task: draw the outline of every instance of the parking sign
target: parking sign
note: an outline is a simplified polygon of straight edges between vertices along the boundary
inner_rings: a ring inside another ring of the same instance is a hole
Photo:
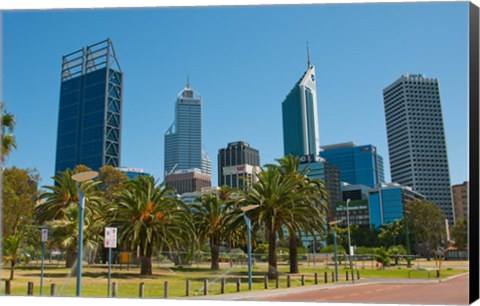
[[[44,228],[42,229],[41,230],[41,242],[47,242],[48,238],[48,229]]]
[[[116,248],[117,246],[117,228],[110,227],[106,227],[105,229],[104,246],[106,248]]]

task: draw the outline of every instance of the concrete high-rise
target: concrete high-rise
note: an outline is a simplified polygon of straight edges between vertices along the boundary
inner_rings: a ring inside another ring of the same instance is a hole
[[[317,114],[316,75],[314,66],[310,66],[310,62],[308,60],[308,69],[298,81],[282,103],[283,126],[284,156],[291,154],[296,156],[312,155],[318,155],[319,149],[319,132]]]
[[[121,134],[121,121],[123,97],[123,74],[120,68],[111,40],[107,40],[88,46],[64,56],[62,60],[62,66],[56,154],[55,173],[66,170],[68,168],[72,169],[77,165],[82,164],[96,170],[107,164],[117,168],[120,164]]]
[[[405,74],[383,90],[384,103],[392,182],[411,187],[414,191],[426,196],[427,200],[437,204],[443,211],[450,224],[454,224],[454,219],[449,171],[444,127],[442,113],[438,80],[417,74]]]
[[[166,175],[174,171],[193,169],[200,169],[201,173],[211,175],[211,161],[202,143],[202,99],[190,86],[188,81],[186,87],[178,94],[175,109],[175,120],[165,134],[165,151],[164,170]]]
[[[366,145],[358,146],[351,142],[346,143],[336,144],[333,145],[322,146],[323,151],[320,152],[320,156],[326,159],[327,162],[337,167],[340,171],[340,181],[354,185],[364,185],[372,188],[376,186],[377,184],[385,182],[384,176],[383,159],[377,152],[376,147],[372,145]]]
[[[241,141],[229,143],[226,148],[220,149],[218,153],[218,185],[221,186],[226,185],[233,188],[241,188],[250,185],[256,181],[256,175],[260,170],[260,161],[259,150],[252,148],[248,143]]]
[[[462,183],[464,184],[460,184],[454,185],[452,186],[453,202],[454,207],[455,219],[456,221],[461,219],[466,220],[468,220],[468,197],[469,183],[467,182]]]

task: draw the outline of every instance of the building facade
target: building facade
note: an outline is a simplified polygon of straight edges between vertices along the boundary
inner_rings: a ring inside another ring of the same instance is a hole
[[[290,155],[301,156],[314,154],[317,155],[319,150],[319,132],[317,114],[316,76],[314,66],[309,65],[307,70],[301,78],[295,85],[282,103],[283,129],[284,151],[284,155]]]
[[[186,87],[178,94],[175,107],[175,117],[174,121],[165,134],[165,151],[164,170],[166,176],[174,171],[181,170],[198,169],[205,174],[211,175],[211,161],[202,143],[202,99],[190,86],[188,81]]]
[[[375,227],[377,227],[399,220],[405,216],[405,208],[404,204],[415,199],[422,200],[426,200],[425,196],[412,190],[412,188],[406,186],[402,186],[396,183],[392,183],[388,184],[380,184],[375,188],[370,190],[368,200],[370,216],[370,224]]]
[[[324,150],[320,152],[320,156],[324,158],[329,163],[338,168],[340,172],[340,181],[355,185],[364,185],[372,188],[376,186],[377,184],[385,182],[384,173],[383,160],[382,156],[378,154],[375,146],[371,145],[356,146],[354,142],[344,143],[324,146],[320,147]]]
[[[469,200],[468,193],[469,183],[467,182],[462,183],[464,184],[460,184],[454,185],[452,187],[453,200],[454,206],[455,220],[461,220],[459,219],[468,220],[468,206]]]
[[[207,187],[211,187],[211,176],[207,174],[202,173],[200,169],[189,169],[187,170],[179,170],[172,173],[166,176],[166,186],[175,188],[177,194],[181,194],[195,192],[201,192],[203,188]]]
[[[233,188],[239,188],[241,189],[246,186],[249,186],[257,180],[256,174],[260,172],[260,161],[259,150],[252,148],[248,143],[241,141],[229,143],[226,148],[220,149],[218,153],[218,181],[219,186],[226,185]]]
[[[349,216],[350,224],[354,225],[358,225],[362,227],[370,227],[370,217],[368,205],[368,193],[370,189],[368,186],[362,185],[351,185],[347,183],[342,182],[341,185],[342,200],[335,203],[335,220],[344,220],[344,222],[338,224],[339,227],[347,227],[347,200],[350,200],[348,207]]]
[[[425,196],[427,200],[436,204],[441,208],[450,224],[454,224],[454,217],[452,201],[450,178],[442,113],[438,79],[428,78],[423,75],[405,74],[383,90],[384,103],[392,182],[398,183],[404,186],[409,186],[415,191]]]
[[[150,174],[149,173],[145,173],[143,169],[139,168],[132,168],[122,167],[120,168],[116,168],[120,171],[126,175],[127,175],[130,180],[132,180],[139,176],[150,176]]]
[[[121,121],[123,97],[123,74],[120,68],[111,40],[107,40],[88,46],[62,57],[62,64],[61,81],[55,167],[55,173],[70,169],[74,169],[76,165],[82,164],[96,170],[106,165],[116,167],[120,166],[121,150]]]

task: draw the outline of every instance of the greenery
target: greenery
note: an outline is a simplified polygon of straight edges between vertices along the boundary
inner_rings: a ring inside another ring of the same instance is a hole
[[[451,228],[451,232],[452,240],[454,240],[455,241],[454,246],[460,249],[466,249],[468,246],[468,227],[467,220],[466,220],[461,219],[456,221],[455,225]]]
[[[3,166],[5,160],[16,147],[17,147],[15,138],[13,134],[16,124],[16,120],[15,116],[11,113],[7,112],[4,108],[4,103],[0,101],[1,125],[1,136],[2,148],[0,156],[0,161]]]
[[[384,268],[389,265],[389,264],[391,260],[387,251],[384,247],[380,247],[375,249],[375,260],[381,264],[382,264],[382,268]]]

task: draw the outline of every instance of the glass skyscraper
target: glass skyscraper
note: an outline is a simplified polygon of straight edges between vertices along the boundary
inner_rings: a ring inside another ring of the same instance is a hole
[[[428,78],[423,75],[405,74],[383,90],[384,103],[392,182],[411,187],[415,191],[425,195],[428,201],[435,203],[441,208],[449,222],[453,225],[454,219],[450,179],[443,120],[442,114],[438,79]]]
[[[186,86],[178,95],[175,107],[175,120],[165,134],[165,154],[164,167],[165,175],[181,170],[200,169],[201,173],[211,175],[211,161],[202,144],[202,99],[190,86],[188,82]]]
[[[319,147],[319,134],[317,114],[317,101],[315,75],[315,67],[308,65],[308,69],[286,97],[282,104],[283,125],[284,155],[292,154],[296,156],[312,155],[318,155]]]
[[[77,165],[82,164],[96,170],[105,165],[116,167],[120,165],[121,131],[122,93],[123,74],[120,68],[111,40],[107,40],[88,46],[62,57],[62,68],[56,154],[55,173],[66,170],[68,168],[72,169]]]
[[[322,146],[323,151],[320,152],[320,156],[326,159],[326,161],[337,167],[340,171],[340,181],[355,185],[364,185],[372,188],[376,186],[377,184],[385,182],[384,176],[383,159],[377,152],[376,147],[372,145],[367,145],[357,146],[352,142],[325,146]]]
[[[251,147],[248,143],[241,141],[228,143],[227,148],[220,149],[218,153],[218,185],[221,186],[226,185],[235,188],[243,188],[244,186],[251,185],[256,179],[256,175],[259,171],[260,161],[259,151]],[[248,177],[248,181],[244,179]]]

